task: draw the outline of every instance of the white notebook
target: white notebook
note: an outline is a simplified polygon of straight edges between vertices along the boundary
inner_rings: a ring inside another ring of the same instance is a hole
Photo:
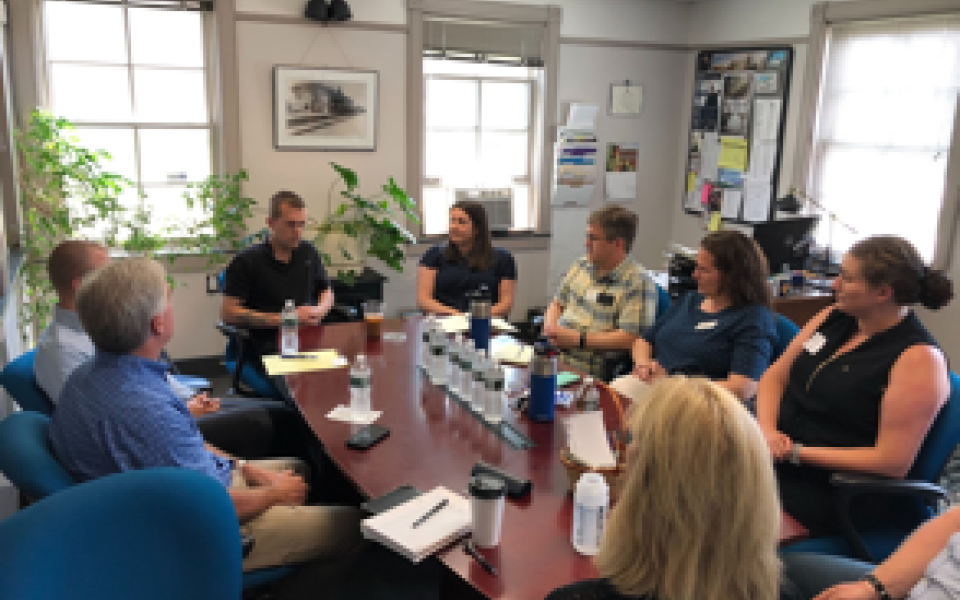
[[[469,500],[441,486],[382,513],[361,521],[361,533],[367,539],[377,541],[405,556],[416,563],[469,532],[472,527],[472,518]],[[414,523],[444,499],[448,500],[447,504],[417,527],[412,527]]]

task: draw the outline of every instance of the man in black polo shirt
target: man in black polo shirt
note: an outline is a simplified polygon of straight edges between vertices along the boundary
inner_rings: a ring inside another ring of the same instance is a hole
[[[278,349],[278,329],[281,323],[281,312],[287,299],[292,299],[297,307],[298,320],[301,325],[318,325],[334,303],[334,294],[317,249],[309,242],[303,240],[307,217],[305,203],[301,197],[291,191],[280,191],[271,198],[267,222],[271,234],[266,242],[249,247],[235,257],[226,270],[221,316],[224,322],[251,329],[251,344],[253,353],[259,357],[276,353]],[[254,365],[262,369],[262,362],[258,359]]]

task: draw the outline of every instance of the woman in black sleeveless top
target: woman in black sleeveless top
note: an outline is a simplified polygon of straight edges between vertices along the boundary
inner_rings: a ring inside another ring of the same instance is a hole
[[[836,302],[811,320],[759,382],[757,398],[757,418],[775,461],[783,508],[816,536],[839,534],[833,490],[828,478],[834,471],[855,471],[901,478],[908,472],[926,434],[950,390],[947,361],[935,341],[907,306],[918,303],[937,310],[953,297],[952,284],[942,273],[927,268],[911,243],[894,236],[876,236],[856,244],[844,258],[839,276],[834,283]],[[899,505],[872,497],[869,502],[854,508],[859,526],[894,521]]]

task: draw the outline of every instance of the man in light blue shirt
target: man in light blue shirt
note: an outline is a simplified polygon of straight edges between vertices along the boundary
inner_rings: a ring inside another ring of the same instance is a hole
[[[76,369],[67,380],[49,426],[49,439],[54,452],[69,472],[82,481],[128,470],[158,467],[180,467],[202,472],[227,485],[243,531],[255,540],[252,552],[243,560],[245,570],[315,559],[334,559],[353,552],[363,545],[359,530],[359,511],[348,507],[303,505],[308,487],[302,477],[294,472],[296,460],[258,461],[239,463],[217,448],[205,443],[188,409],[166,381],[166,363],[160,360],[161,351],[173,335],[174,319],[166,273],[158,262],[143,257],[113,261],[85,277],[78,289],[76,307],[80,320],[96,349],[94,357]]]
[[[82,278],[111,261],[106,248],[98,243],[79,240],[61,242],[52,252],[47,263],[49,277],[58,297],[51,324],[40,335],[34,367],[35,380],[56,406],[68,378],[78,367],[92,358],[95,353],[94,344],[83,328],[76,310],[76,294]],[[225,400],[222,411],[219,399],[210,398],[204,393],[199,394],[167,372],[165,376],[175,394],[182,400],[195,418],[204,437],[213,444],[245,458],[259,458],[292,451],[291,444],[280,439],[299,429],[296,415],[281,403],[273,401]]]

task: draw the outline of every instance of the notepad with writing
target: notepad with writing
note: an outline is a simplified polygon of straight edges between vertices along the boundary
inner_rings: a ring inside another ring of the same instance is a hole
[[[365,519],[361,523],[361,532],[366,539],[378,541],[416,563],[429,556],[470,531],[472,526],[472,518],[469,500],[441,486],[375,516]],[[445,499],[448,503],[416,527],[412,525]]]

